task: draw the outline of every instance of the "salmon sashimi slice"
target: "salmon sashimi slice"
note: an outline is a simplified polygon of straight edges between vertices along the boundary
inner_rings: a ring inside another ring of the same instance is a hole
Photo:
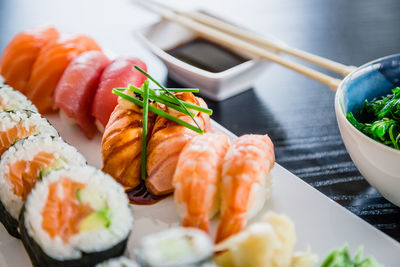
[[[225,135],[221,133],[209,133],[193,137],[184,147],[180,154],[173,180],[174,190],[174,197],[180,214],[183,219],[182,225],[186,227],[195,227],[203,230],[209,233],[209,219],[219,210],[217,198],[218,186],[220,182],[220,177],[223,159],[230,144],[229,138]]]
[[[216,243],[224,240],[230,236],[241,231],[248,219],[256,215],[262,208],[271,191],[271,178],[269,175],[271,169],[274,165],[275,161],[274,148],[271,139],[266,135],[243,135],[234,141],[232,145],[228,150],[224,158],[222,169],[220,192],[221,196],[221,218],[216,237]]]
[[[64,243],[68,243],[70,237],[78,233],[79,233],[79,223],[95,210],[87,203],[79,203],[77,196],[77,190],[85,188],[85,184],[73,181],[69,178],[64,178],[59,181],[50,184],[47,199],[42,212],[42,228],[48,233],[51,238],[60,237]]]
[[[145,70],[147,69],[145,64],[140,59],[133,57],[119,57],[112,61],[106,68],[101,76],[99,86],[96,92],[92,108],[92,114],[96,119],[98,127],[101,131],[106,126],[112,112],[117,104],[117,96],[111,92],[113,88],[125,88],[129,85],[133,85],[140,88],[146,79],[146,77],[133,67],[136,65]]]
[[[36,182],[36,181],[40,179],[40,171],[52,165],[55,161],[55,157],[53,154],[42,151],[34,156],[32,160],[20,160],[14,163],[9,165],[9,172],[7,177],[13,186],[13,190],[14,194],[21,197],[25,201],[27,196],[30,192]]]
[[[101,51],[87,51],[73,59],[64,72],[55,90],[55,107],[61,109],[68,117],[73,119],[79,126],[87,137],[91,140],[96,132],[96,128],[94,122],[94,118],[91,114],[92,104],[98,85],[101,74],[110,61]]]
[[[164,195],[173,192],[173,186],[172,182],[179,156],[184,146],[195,136],[200,134],[163,117],[159,116],[156,120],[151,136],[147,146],[147,176],[145,183],[148,190],[155,195]],[[196,97],[191,93],[179,93],[175,95],[182,100],[198,105],[205,105],[205,102]],[[201,128],[207,132],[209,125],[209,115],[202,113],[195,114],[195,119]],[[196,126],[191,117],[182,113],[167,108],[167,112],[186,122]]]
[[[101,51],[101,49],[97,43],[90,37],[83,35],[61,35],[60,38],[44,47],[40,52],[36,61],[33,66],[32,72],[27,86],[24,91],[25,95],[33,102],[41,113],[47,113],[53,110],[54,98],[54,92],[59,81],[64,71],[72,60],[83,52],[92,50]]]
[[[6,131],[1,131],[0,134],[0,156],[16,141],[27,137],[34,133],[36,129],[34,128],[36,127],[32,126],[28,129],[23,126],[19,124],[11,128]]]
[[[139,185],[141,181],[141,161],[143,116],[142,109],[135,105],[134,104],[126,106],[121,103],[116,106],[105,129],[102,141],[102,149],[103,171],[109,174],[127,190],[132,189]],[[148,133],[151,133],[155,117],[153,113],[149,112],[148,121]]]
[[[19,91],[23,92],[25,89],[30,77],[34,63],[36,60],[42,48],[48,44],[56,41],[59,36],[59,32],[54,27],[48,26],[41,26],[36,28],[24,31],[18,34],[10,41],[6,47],[0,60],[0,73],[4,78],[7,84]]]

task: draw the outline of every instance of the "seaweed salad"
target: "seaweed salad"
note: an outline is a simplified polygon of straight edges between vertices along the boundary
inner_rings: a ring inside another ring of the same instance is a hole
[[[363,133],[375,140],[383,144],[391,147],[400,150],[400,86],[393,89],[391,94],[370,100],[365,100],[361,109],[356,120],[356,118],[352,112],[348,112],[346,116],[350,123]]]

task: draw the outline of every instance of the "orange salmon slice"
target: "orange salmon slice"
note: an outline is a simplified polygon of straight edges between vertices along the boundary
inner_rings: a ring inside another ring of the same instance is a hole
[[[62,239],[64,243],[68,242],[69,238],[79,232],[79,225],[81,221],[94,211],[92,207],[88,204],[78,202],[77,195],[77,190],[85,188],[85,184],[73,181],[69,178],[64,178],[59,181],[51,183],[49,186],[49,191],[45,206],[44,207],[42,213],[42,228],[49,234],[52,239],[58,236]]]
[[[10,171],[7,178],[13,184],[13,188],[14,194],[21,197],[25,202],[27,195],[28,195],[38,179],[39,179],[41,170],[50,166],[54,163],[55,159],[54,155],[43,151],[35,155],[31,161],[24,160],[20,160],[14,163],[9,166]]]
[[[17,125],[5,131],[1,131],[0,134],[0,156],[16,141],[27,137],[34,133],[36,127],[32,126],[28,129],[27,129],[21,125]]]

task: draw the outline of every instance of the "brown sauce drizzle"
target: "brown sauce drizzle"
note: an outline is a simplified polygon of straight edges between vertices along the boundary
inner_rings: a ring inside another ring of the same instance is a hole
[[[126,193],[129,199],[131,204],[142,205],[150,205],[154,204],[163,199],[169,196],[169,194],[161,196],[156,196],[150,193],[143,182],[136,187],[136,188],[126,191]]]

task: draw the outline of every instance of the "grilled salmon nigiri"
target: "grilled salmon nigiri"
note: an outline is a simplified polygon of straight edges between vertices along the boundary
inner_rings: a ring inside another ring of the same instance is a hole
[[[117,181],[124,186],[126,190],[132,189],[139,185],[141,181],[141,152],[143,117],[142,108],[121,98],[118,98],[118,104],[112,113],[106,126],[102,141],[102,149],[103,171],[111,175]],[[148,133],[151,132],[155,117],[153,113],[148,112]],[[132,92],[126,90],[125,94],[132,94]]]
[[[221,185],[220,189],[222,203],[221,204],[221,218],[217,233],[216,240],[217,243],[224,240],[228,237],[239,232],[246,223],[248,219],[256,215],[263,206],[271,191],[271,178],[269,174],[275,162],[275,158],[273,144],[268,135],[243,135],[234,141],[225,156],[222,168]]]
[[[173,187],[172,182],[179,156],[183,148],[194,136],[199,135],[199,133],[178,124],[166,118],[158,116],[154,125],[150,139],[147,146],[147,176],[145,183],[148,190],[154,195],[161,196],[173,192]],[[200,98],[195,97],[192,93],[185,92],[175,94],[181,100],[189,102],[203,107],[207,107],[206,103]],[[209,114],[193,111],[195,114],[194,118],[202,129],[206,132],[210,130]],[[186,122],[195,126],[195,124],[190,116],[184,114],[171,109],[166,108],[167,112]]]
[[[229,138],[225,135],[221,133],[208,133],[193,137],[184,147],[180,154],[173,180],[175,201],[178,207],[178,211],[183,219],[182,225],[201,229],[207,232],[209,231],[209,219],[219,210],[217,198],[218,186],[219,185],[223,159],[229,147],[230,143]]]

